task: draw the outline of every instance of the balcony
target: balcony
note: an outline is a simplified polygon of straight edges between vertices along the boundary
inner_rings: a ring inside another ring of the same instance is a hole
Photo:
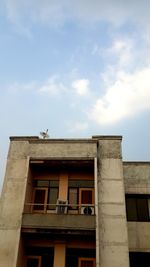
[[[31,204],[31,203],[24,205],[26,206],[25,211],[22,218],[22,228],[39,229],[72,230],[82,231],[81,230],[87,231],[91,231],[95,230],[95,206],[91,204],[85,205],[85,204],[81,206],[77,205],[75,210],[71,210],[68,204],[67,203],[63,204],[58,201],[58,203],[54,205],[44,204],[35,204],[37,203]],[[50,208],[51,205],[51,210]]]

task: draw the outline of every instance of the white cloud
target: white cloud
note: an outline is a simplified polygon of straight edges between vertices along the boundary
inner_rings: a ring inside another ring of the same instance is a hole
[[[132,51],[131,53],[133,46],[132,41],[128,39],[127,40],[123,40],[119,39],[121,40],[117,39],[119,40],[115,40],[113,44],[111,49],[110,50],[111,53],[115,55],[118,59],[118,63],[121,67],[122,66],[129,64],[132,58]]]
[[[14,92],[29,91],[35,92],[37,94],[51,96],[58,96],[62,94],[67,93],[69,97],[70,96],[72,95],[74,97],[73,91],[70,91],[70,86],[68,82],[64,82],[68,85],[65,85],[63,81],[61,80],[64,80],[64,75],[63,77],[58,75],[54,75],[50,76],[45,80],[41,82],[39,81],[31,81],[27,83],[20,83],[16,82],[7,87],[10,92]],[[77,79],[70,83],[73,89],[76,93],[78,95],[83,96],[87,95],[90,91],[89,86],[89,80],[87,79]],[[65,78],[65,81],[69,76],[69,74],[67,74]],[[72,72],[70,77],[72,78]]]
[[[30,22],[31,23],[36,23],[41,22],[39,23],[51,25],[54,27],[58,26],[61,24],[63,24],[68,16],[68,12],[66,12],[66,2],[68,2],[64,0],[61,4],[58,0],[42,0],[44,1],[38,0],[28,0],[24,1],[16,0],[2,0],[4,3],[6,10],[7,14],[7,18],[17,27],[23,27],[24,28],[29,27]]]
[[[59,77],[55,76],[51,76],[53,77],[48,78],[48,80],[41,85],[38,89],[38,92],[42,94],[53,95],[57,95],[66,91],[66,88],[63,83],[59,81]]]
[[[11,85],[8,86],[8,91],[13,93],[16,92],[16,93],[24,91],[36,91],[37,89],[37,83],[36,81],[32,81],[28,83],[20,83],[16,82],[11,84]]]
[[[50,96],[57,96],[60,94],[61,94],[68,90],[67,89],[64,85],[60,80],[60,77],[56,75],[52,76],[51,76],[46,80],[40,83],[39,81],[32,81],[24,84],[22,83],[16,83],[18,82],[11,84],[8,88],[8,90],[12,92],[31,91],[36,93],[39,94]]]
[[[150,4],[149,0],[142,0],[144,1],[136,0],[130,0],[122,1],[118,0],[114,1],[110,0],[92,0],[94,1],[88,0],[73,0],[73,7],[75,11],[77,16],[82,20],[91,21],[107,21],[112,23],[117,26],[119,26],[125,22],[125,21],[130,23],[131,22],[138,23],[142,25],[147,25],[147,24],[149,20],[149,12]]]
[[[130,50],[129,41],[128,39],[126,42],[122,40],[115,40],[111,49],[112,51],[112,53],[116,53],[117,54],[122,53],[122,51],[125,51],[128,50],[126,51]]]
[[[149,17],[150,0],[144,0],[142,1],[138,0],[134,1],[128,0],[124,1],[116,0],[115,2],[111,0],[92,0],[94,1],[88,0],[61,0],[63,1],[55,0],[28,0],[24,1],[16,0],[2,0],[5,4],[8,18],[13,22],[17,19],[21,19],[21,17],[28,16],[28,21],[30,20],[36,23],[39,21],[45,23],[52,24],[53,26],[63,24],[67,19],[71,19],[75,18],[81,21],[108,21],[118,26],[126,21],[132,21],[147,25],[148,25]]]
[[[83,96],[87,95],[89,91],[89,80],[87,79],[78,79],[80,80],[75,80],[72,84],[72,86],[75,91],[78,95]]]
[[[147,109],[150,109],[150,68],[146,68],[136,72],[132,74],[122,73],[118,74],[118,78],[113,85],[107,88],[105,95],[101,98],[97,99],[97,100],[90,113],[89,117],[91,118],[99,124],[112,124],[117,122],[123,119],[128,117],[133,116]]]
[[[104,48],[100,48],[100,47],[95,50],[94,51],[105,60],[107,60],[113,64],[114,65],[118,66],[119,69],[125,67],[125,66],[129,66],[135,58],[134,59],[135,55],[134,51],[136,43],[134,43],[138,40],[134,41],[130,38],[114,38],[114,39],[111,46]]]
[[[127,73],[125,72],[131,73],[136,72],[134,71],[140,69],[145,65],[150,65],[146,63],[145,64],[145,60],[140,60],[144,57],[145,58],[144,54],[142,53],[145,51],[145,47],[140,49],[142,50],[141,51],[137,53],[137,46],[136,42],[140,41],[138,40],[134,41],[130,38],[114,38],[112,45],[107,48],[102,48],[101,55],[101,56],[105,63],[105,69],[100,73],[101,83],[103,87],[104,88],[112,86],[122,75],[122,73]]]

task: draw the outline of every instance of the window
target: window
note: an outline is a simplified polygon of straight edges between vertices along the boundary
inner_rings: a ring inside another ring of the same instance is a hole
[[[84,203],[86,205],[89,204],[94,204],[94,189],[92,188],[80,188],[79,191],[79,204],[81,207]]]
[[[80,207],[81,205],[82,204],[94,204],[94,181],[92,180],[70,180],[69,182],[68,197],[69,205],[69,209],[73,210],[77,210],[79,205]]]
[[[48,204],[48,209],[55,209],[56,208],[54,204],[56,204],[58,197],[58,188],[49,188],[48,202],[49,206]]]
[[[146,195],[126,195],[126,204],[127,220],[130,221],[149,221],[149,217],[148,202],[148,196]]]
[[[94,204],[94,189],[92,188],[69,188],[69,209],[76,210],[74,209],[78,209],[78,204],[80,209],[82,205],[83,206],[85,206],[81,204],[85,204],[86,207],[89,204]]]
[[[78,205],[77,207],[78,203],[78,189],[76,188],[69,188],[69,209],[73,209],[73,210],[78,208]]]
[[[95,267],[95,259],[93,258],[79,258],[79,262],[78,267]]]
[[[54,262],[54,249],[55,248],[47,246],[49,247],[31,246],[26,246],[26,265],[24,266],[29,267],[52,267]]]
[[[34,193],[34,203],[35,203],[32,210],[37,212],[41,212],[46,211],[46,205],[47,201],[48,189],[46,188],[35,188]]]
[[[147,267],[149,266],[150,258],[150,253],[148,252],[129,252],[130,266],[131,267]]]
[[[27,265],[25,266],[30,267],[41,267],[41,256],[28,256],[27,259]]]
[[[79,193],[79,203],[82,204],[92,204],[93,202],[93,190],[91,189],[80,188]]]
[[[79,199],[80,213],[86,215],[90,215],[94,214],[94,206],[93,208],[94,200],[94,191],[91,187],[91,189],[87,188],[80,188],[79,191]]]
[[[58,181],[48,180],[36,180],[35,183],[34,188],[33,199],[33,203],[35,203],[35,204],[32,209],[32,211],[41,212],[46,212],[46,210],[52,210],[56,209],[56,204],[58,197]]]

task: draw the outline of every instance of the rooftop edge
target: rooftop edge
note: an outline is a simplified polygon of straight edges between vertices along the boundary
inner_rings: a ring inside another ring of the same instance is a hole
[[[45,138],[41,138],[38,136],[11,136],[9,137],[10,141],[37,141],[48,142],[71,141],[88,141],[105,140],[122,140],[122,136],[118,135],[116,135],[112,136],[114,135],[107,136],[109,135],[104,136],[106,135],[96,135],[98,136],[93,136],[90,138],[49,138],[43,139]]]

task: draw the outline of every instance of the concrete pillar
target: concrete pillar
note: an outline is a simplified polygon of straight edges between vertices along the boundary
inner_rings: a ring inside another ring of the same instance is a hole
[[[66,246],[65,243],[59,242],[61,243],[56,243],[54,249],[54,267],[65,267],[66,250]]]
[[[0,266],[5,267],[17,267],[17,260],[19,245],[21,225],[22,214],[24,206],[25,193],[28,173],[29,160],[25,153],[28,147],[28,142],[20,142],[19,150],[16,142],[12,142],[10,146],[6,169],[6,173],[2,192],[1,203],[0,226]],[[17,152],[19,151],[19,155]]]
[[[100,251],[97,254],[99,258],[97,261],[100,267],[128,267],[129,265],[128,245],[127,228],[126,216],[125,207],[124,186],[123,177],[123,169],[121,155],[121,137],[115,138],[111,137],[102,140],[98,140],[98,152],[97,175],[98,207],[97,214],[98,218],[97,223],[98,241],[97,247]]]
[[[64,171],[65,172],[60,172],[59,183],[59,197],[57,197],[61,200],[67,200],[68,190],[68,172]]]

